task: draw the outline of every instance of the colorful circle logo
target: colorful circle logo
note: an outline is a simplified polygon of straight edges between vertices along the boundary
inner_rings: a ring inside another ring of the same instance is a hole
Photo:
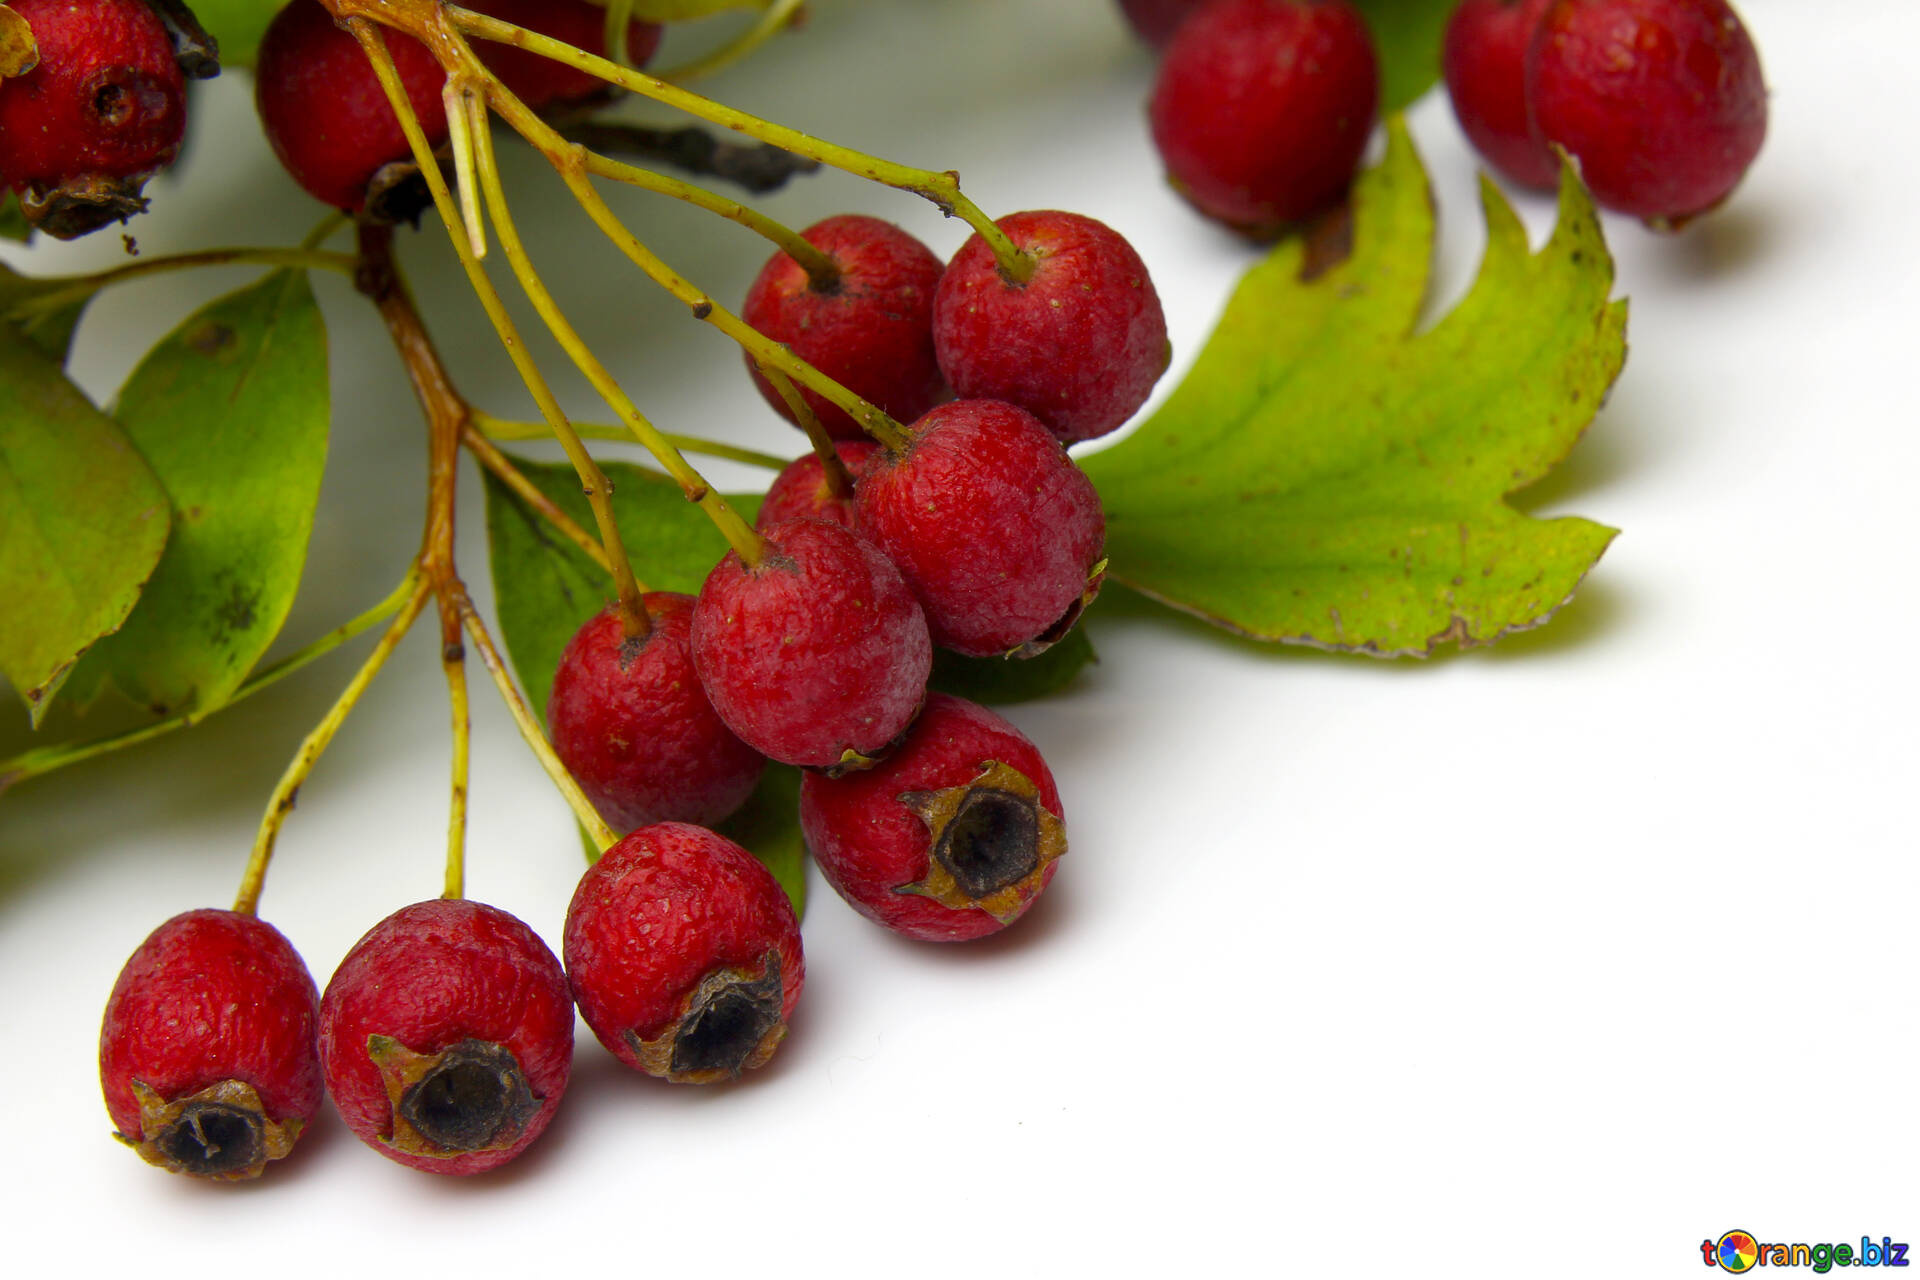
[[[1754,1238],[1748,1233],[1736,1230],[1728,1232],[1718,1239],[1715,1257],[1719,1265],[1728,1272],[1743,1273],[1756,1266],[1759,1260],[1759,1248]]]

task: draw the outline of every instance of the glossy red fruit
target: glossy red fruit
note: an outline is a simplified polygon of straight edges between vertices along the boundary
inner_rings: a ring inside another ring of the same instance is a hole
[[[568,911],[562,951],[579,1011],[602,1043],[626,1065],[676,1083],[713,1084],[767,1063],[784,1037],[805,978],[800,932],[791,903],[773,875],[745,849],[697,825],[664,823],[637,830],[608,850],[581,878]]]
[[[1052,775],[1035,746],[1007,721],[980,705],[935,692],[900,750],[870,771],[834,779],[809,773],[801,786],[801,822],[809,850],[828,882],[862,915],[907,936],[934,941],[965,940],[996,932],[1024,913],[1051,880],[1066,846],[1063,812]]]
[[[1164,49],[1184,20],[1204,4],[1206,0],[1119,0],[1120,7],[1129,22],[1140,37],[1155,48]]]
[[[650,823],[673,820],[711,825],[726,819],[748,799],[763,771],[766,760],[727,729],[706,698],[688,650],[694,597],[657,591],[642,597],[651,625],[647,635],[629,638],[616,607],[604,610],[579,628],[563,653],[546,706],[549,731],[555,751],[609,825],[622,834]]]
[[[471,43],[483,61],[517,97],[534,109],[592,99],[609,90],[606,82],[576,68],[512,46],[476,39]],[[473,0],[467,8],[559,40],[594,55],[606,57],[605,10],[583,0]],[[631,66],[644,67],[656,51],[662,34],[660,24],[635,19],[628,24],[626,50]]]
[[[1456,118],[1478,153],[1499,173],[1517,184],[1548,190],[1558,184],[1559,162],[1548,146],[1530,131],[1525,92],[1525,54],[1550,0],[1461,0],[1448,22],[1443,43],[1443,76]]]
[[[29,24],[38,50],[38,65],[23,75],[0,79],[0,185],[23,194],[23,205],[50,233],[70,237],[144,208],[139,192],[144,180],[176,159],[187,119],[183,76],[164,25],[142,0],[14,0],[9,7]],[[64,201],[62,191],[73,192],[79,203]]]
[[[823,466],[817,454],[809,452],[784,468],[771,484],[756,516],[756,527],[763,530],[775,524],[803,518],[824,520],[849,529],[856,528],[852,494],[836,494],[827,482]],[[850,473],[857,473],[878,447],[870,440],[837,442],[835,451]]]
[[[547,1127],[564,1092],[570,1071],[574,1017],[570,993],[559,961],[532,930],[505,910],[465,900],[435,899],[403,907],[376,925],[350,949],[328,984],[321,1003],[319,1047],[328,1092],[349,1128],[372,1149],[410,1168],[461,1176],[495,1168],[519,1154]]]
[[[1171,358],[1164,315],[1146,266],[1126,239],[1099,221],[1074,213],[1045,210],[1017,213],[996,221],[1014,243],[1035,259],[1032,277],[1019,285],[1002,276],[991,250],[977,232],[962,245],[941,277],[934,303],[934,342],[941,369],[960,398],[1005,400],[1029,411],[1065,444],[1093,438],[1119,427],[1143,404]]]
[[[960,400],[938,407],[909,427],[910,444],[902,455],[877,450],[859,476],[855,502],[858,526],[895,564],[923,607],[934,643],[973,656],[1038,653],[1065,634],[1097,590],[1104,539],[1104,515],[1092,483],[1036,418],[1018,407],[993,400]]]
[[[1526,90],[1536,136],[1561,145],[1578,160],[1585,183],[1601,206],[1674,228],[1720,204],[1736,186],[1761,148],[1766,129],[1768,99],[1757,52],[1744,24],[1725,0],[1555,0],[1544,16],[1527,54]]]
[[[272,21],[262,39],[255,69],[256,104],[267,138],[286,169],[303,188],[325,204],[355,212],[366,206],[370,190],[384,166],[412,159],[404,133],[359,43],[339,26],[318,0],[291,0]],[[431,145],[438,146],[448,135],[442,99],[443,69],[423,44],[387,28],[382,32],[411,104]]]
[[[838,279],[816,289],[799,263],[783,251],[771,256],[749,289],[741,314],[747,323],[897,419],[909,420],[925,412],[945,394],[945,385],[934,354],[931,318],[934,292],[943,270],[939,259],[918,240],[895,225],[873,217],[847,214],[828,218],[802,231],[803,238],[830,256],[840,269]],[[831,437],[849,440],[866,439],[864,431],[847,413],[812,390],[801,392]],[[763,397],[784,417],[794,420],[786,404],[749,359],[747,365]]]
[[[820,521],[799,520],[765,529],[766,549],[761,563],[749,568],[731,551],[708,576],[695,605],[691,648],[700,678],[717,713],[745,742],[776,761],[813,768],[859,768],[885,753],[912,721],[923,698],[931,664],[931,646],[922,610],[893,564],[867,540],[843,528]]]
[[[172,917],[153,932],[125,963],[108,1000],[100,1037],[100,1073],[106,1103],[119,1137],[155,1166],[212,1179],[257,1177],[268,1161],[285,1156],[322,1100],[322,1086],[316,1039],[318,993],[304,963],[280,931],[251,915],[205,908]]]
[[[1355,175],[1373,125],[1379,94],[1377,60],[1366,22],[1347,0],[1213,0],[1179,28],[1163,59],[1148,107],[1152,135],[1175,189],[1203,213],[1250,237],[1267,238],[1338,203]]]

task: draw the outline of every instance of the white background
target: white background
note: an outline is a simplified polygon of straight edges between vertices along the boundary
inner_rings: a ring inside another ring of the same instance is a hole
[[[1748,2],[1774,94],[1769,142],[1733,206],[1674,240],[1608,221],[1632,315],[1627,371],[1584,443],[1522,505],[1589,516],[1625,531],[1559,620],[1489,651],[1400,664],[1258,648],[1142,607],[1097,620],[1101,663],[1066,693],[1010,712],[1049,755],[1068,809],[1073,852],[1041,906],[999,941],[949,949],[900,942],[851,914],[817,878],[805,928],[810,977],[791,1038],[770,1069],[729,1090],[672,1089],[626,1073],[583,1032],[573,1085],[552,1131],[508,1172],[462,1183],[411,1173],[361,1147],[330,1114],[257,1185],[211,1187],[151,1170],[110,1140],[93,1060],[100,1006],[126,954],[167,915],[231,899],[268,788],[357,659],[342,654],[186,735],[26,784],[0,801],[1,1224],[13,1274],[127,1270],[547,1274],[562,1257],[635,1274],[900,1273],[1700,1275],[1699,1241],[1739,1226],[1766,1240],[1920,1240],[1915,1094],[1915,627],[1914,200],[1913,5]],[[933,167],[956,167],[987,210],[1073,206],[1121,227],[1148,259],[1168,308],[1181,376],[1251,252],[1193,217],[1161,184],[1141,116],[1152,64],[1104,0],[822,0],[809,27],[704,89],[834,139]],[[445,816],[445,699],[428,634],[407,643],[300,797],[262,904],[324,977],[378,916],[438,891]],[[296,643],[383,596],[416,546],[425,450],[412,400],[369,311],[328,278],[336,428],[307,582],[285,635]],[[648,290],[522,153],[508,175],[548,278],[656,422],[791,454],[799,439],[760,405],[724,340]],[[253,125],[246,77],[233,74],[201,93],[188,159],[132,228],[143,253],[299,239],[319,211],[279,173]],[[580,859],[570,819],[480,683],[469,887],[555,940]],[[81,381],[108,398],[139,353],[199,301],[249,278],[235,271],[133,286],[96,304],[76,350]],[[432,227],[404,251],[466,392],[502,414],[528,408]],[[1442,215],[1435,308],[1466,287],[1482,241],[1471,157],[1437,95],[1411,113]],[[668,259],[723,299],[741,294],[765,253],[745,232],[623,191],[619,206]],[[767,205],[796,226],[846,208],[894,216],[947,255],[961,232],[909,197],[822,174]],[[34,271],[77,270],[119,257],[113,234],[35,256]],[[470,472],[459,545],[485,602],[485,532]],[[6,717],[0,756],[29,744],[23,717]],[[1540,236],[1552,208],[1528,196],[1520,210]],[[564,376],[576,412],[605,414]]]

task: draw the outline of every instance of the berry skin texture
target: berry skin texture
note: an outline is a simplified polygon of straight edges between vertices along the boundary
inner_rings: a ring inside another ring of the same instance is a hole
[[[1726,200],[1759,151],[1766,132],[1766,91],[1756,48],[1736,13],[1722,0],[1555,0],[1544,16],[1526,58],[1526,92],[1536,136],[1561,145],[1580,162],[1582,176],[1598,204],[1673,230]]]
[[[1128,21],[1140,38],[1157,49],[1164,49],[1170,42],[1181,23],[1204,4],[1206,0],[1119,0],[1119,5]]]
[[[102,1089],[119,1137],[153,1165],[209,1179],[234,1180],[259,1176],[268,1160],[284,1157],[321,1102],[322,1088],[316,1041],[318,991],[303,961],[280,931],[255,917],[227,910],[201,909],[174,916],[156,929],[126,961],[107,1003],[99,1044]]]
[[[804,239],[830,256],[840,269],[839,278],[823,288],[813,288],[803,267],[785,252],[774,253],[748,290],[741,314],[747,323],[895,418],[911,421],[944,397],[945,384],[932,347],[932,304],[943,267],[938,258],[917,239],[889,222],[862,215],[840,215],[818,222],[801,233]],[[863,440],[866,433],[845,411],[810,389],[800,391],[831,437],[840,440]],[[748,368],[764,399],[791,422],[791,410],[748,358]]]
[[[564,1092],[570,1072],[574,1018],[570,993],[559,960],[523,922],[498,908],[460,899],[434,899],[402,907],[357,941],[335,972],[321,1001],[319,1047],[328,1092],[348,1126],[369,1147],[406,1166],[440,1174],[467,1175],[495,1168],[519,1154],[547,1127]]]
[[[1175,189],[1201,212],[1250,238],[1267,239],[1337,203],[1353,179],[1371,131],[1379,97],[1377,61],[1366,22],[1346,0],[1214,0],[1182,25],[1165,53],[1148,107],[1152,135]]]
[[[1097,220],[1069,212],[1043,210],[1011,214],[995,224],[1036,261],[1030,280],[1016,285],[1002,276],[989,246],[977,233],[961,246],[942,275],[934,303],[934,342],[940,365],[958,397],[1010,401],[1036,416],[1063,444],[1092,439],[1119,427],[1144,403],[1171,358],[1162,306],[1144,263],[1125,238]]]
[[[0,79],[0,184],[23,194],[23,207],[45,230],[66,239],[144,209],[139,191],[146,178],[176,159],[187,119],[184,80],[164,24],[142,0],[15,0],[10,6],[32,29],[40,61],[24,75]],[[73,204],[61,199],[62,191],[78,195]]]
[[[610,91],[606,82],[573,67],[512,46],[476,39],[471,43],[481,59],[523,103],[537,110],[550,106],[590,101]],[[605,11],[582,0],[475,0],[467,8],[562,41],[597,56],[605,56]],[[655,53],[662,35],[658,23],[634,20],[628,24],[627,51],[632,67],[644,67]]]
[[[1475,149],[1499,173],[1516,184],[1539,189],[1552,189],[1558,181],[1560,163],[1550,148],[1530,131],[1525,91],[1525,56],[1550,0],[1462,0],[1448,21],[1443,42],[1443,75],[1454,113]]]
[[[354,213],[364,208],[377,173],[389,163],[410,161],[411,153],[400,124],[356,39],[340,28],[317,0],[292,0],[276,15],[263,37],[255,70],[256,104],[267,137],[280,161],[302,188],[327,205]],[[429,143],[436,147],[449,136],[441,94],[445,73],[425,46],[395,31],[383,30],[384,38]]]
[[[935,692],[901,749],[874,769],[836,779],[809,773],[802,782],[800,815],[807,844],[826,880],[862,915],[899,933],[929,941],[960,941],[997,932],[1025,912],[1050,881],[1066,848],[1063,814],[1053,778],[1038,750],[1012,725],[983,706]]]
[[[579,1011],[604,1046],[628,1066],[671,1082],[704,1084],[726,1081],[767,1062],[784,1037],[804,981],[804,960],[797,920],[787,896],[770,872],[742,847],[696,825],[664,823],[637,830],[608,850],[580,879],[568,911],[562,951]]]
[[[756,529],[764,530],[775,524],[802,518],[822,520],[853,530],[857,527],[852,497],[837,496],[827,484],[822,464],[817,454],[809,453],[797,459],[781,471],[769,487],[756,516]],[[871,440],[837,442],[835,451],[849,471],[856,474],[879,447]]]
[[[909,428],[910,442],[903,456],[877,450],[859,476],[855,500],[857,525],[894,563],[922,604],[935,644],[972,656],[1033,656],[1066,634],[1099,587],[1105,519],[1093,484],[1035,417],[1015,406],[992,400],[962,400],[938,407]]]
[[[799,520],[765,529],[766,556],[750,569],[731,551],[709,575],[695,605],[691,646],[696,667],[716,712],[745,742],[776,761],[810,768],[859,769],[885,753],[918,713],[931,667],[932,648],[922,610],[893,564],[867,540],[843,528],[819,521]]]
[[[547,705],[547,718],[554,750],[607,822],[621,834],[655,822],[674,820],[711,825],[726,819],[748,799],[764,770],[765,759],[728,730],[708,702],[688,652],[694,597],[657,591],[642,597],[652,625],[647,635],[628,639],[616,607],[605,609],[580,627],[562,655]]]

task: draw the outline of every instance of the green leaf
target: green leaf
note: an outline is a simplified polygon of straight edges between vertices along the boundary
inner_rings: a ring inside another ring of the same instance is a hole
[[[0,238],[24,242],[30,238],[32,230],[12,191],[0,191]]]
[[[174,534],[140,603],[116,636],[96,647],[69,691],[83,702],[108,678],[127,696],[159,713],[218,707],[230,697],[276,636],[294,597],[302,572],[326,455],[329,405],[326,330],[304,272],[279,271],[205,306],[151,350],[127,380],[119,399],[118,418],[161,480],[173,508]]]
[[[931,688],[982,703],[1011,703],[1027,701],[1049,695],[1068,685],[1083,667],[1098,660],[1083,622],[1036,657],[1025,659],[998,657],[971,658],[944,650],[936,650],[930,684]]]
[[[48,309],[41,300],[74,289],[73,279],[31,277],[20,274],[4,263],[0,263],[0,313],[6,313],[18,331],[57,363],[65,365],[77,325],[95,293],[84,289],[68,301]]]
[[[596,563],[489,473],[486,482],[490,561],[500,628],[512,663],[532,708],[542,719],[558,663],[575,630],[612,600],[612,582]],[[609,462],[602,467],[613,482],[616,522],[638,572],[651,589],[694,594],[727,548],[707,517],[661,474],[629,464]],[[797,820],[798,771],[774,764],[744,808],[718,829],[768,864],[800,911],[804,902],[804,848]],[[547,497],[585,529],[594,529],[593,517],[571,465],[516,461],[521,472]],[[741,494],[726,499],[751,521],[761,495]]]
[[[225,69],[252,67],[256,58],[260,39],[285,0],[192,0],[191,9],[206,31],[218,41],[221,67]]]
[[[118,425],[97,410],[40,349],[8,325],[0,324],[0,601],[0,671],[25,698],[35,726],[82,652],[123,624],[159,560],[169,532],[168,505],[157,479]]]
[[[1246,275],[1186,380],[1139,431],[1082,463],[1104,495],[1112,577],[1152,597],[1253,637],[1390,656],[1430,654],[1440,643],[1481,644],[1544,622],[1568,598],[1615,532],[1579,518],[1533,519],[1507,506],[1503,496],[1539,479],[1567,453],[1595,412],[1624,361],[1625,302],[1610,300],[1613,267],[1590,199],[1570,169],[1563,177],[1557,231],[1539,254],[1530,254],[1524,229],[1495,186],[1482,182],[1490,247],[1469,295],[1429,332],[1417,333],[1432,249],[1433,211],[1425,174],[1402,122],[1390,122],[1387,156],[1356,184],[1349,256],[1306,280],[1307,249],[1299,239],[1284,243]]]
[[[1401,110],[1420,97],[1440,79],[1443,31],[1457,0],[1355,0],[1372,30],[1380,63],[1383,109],[1388,112]]]

